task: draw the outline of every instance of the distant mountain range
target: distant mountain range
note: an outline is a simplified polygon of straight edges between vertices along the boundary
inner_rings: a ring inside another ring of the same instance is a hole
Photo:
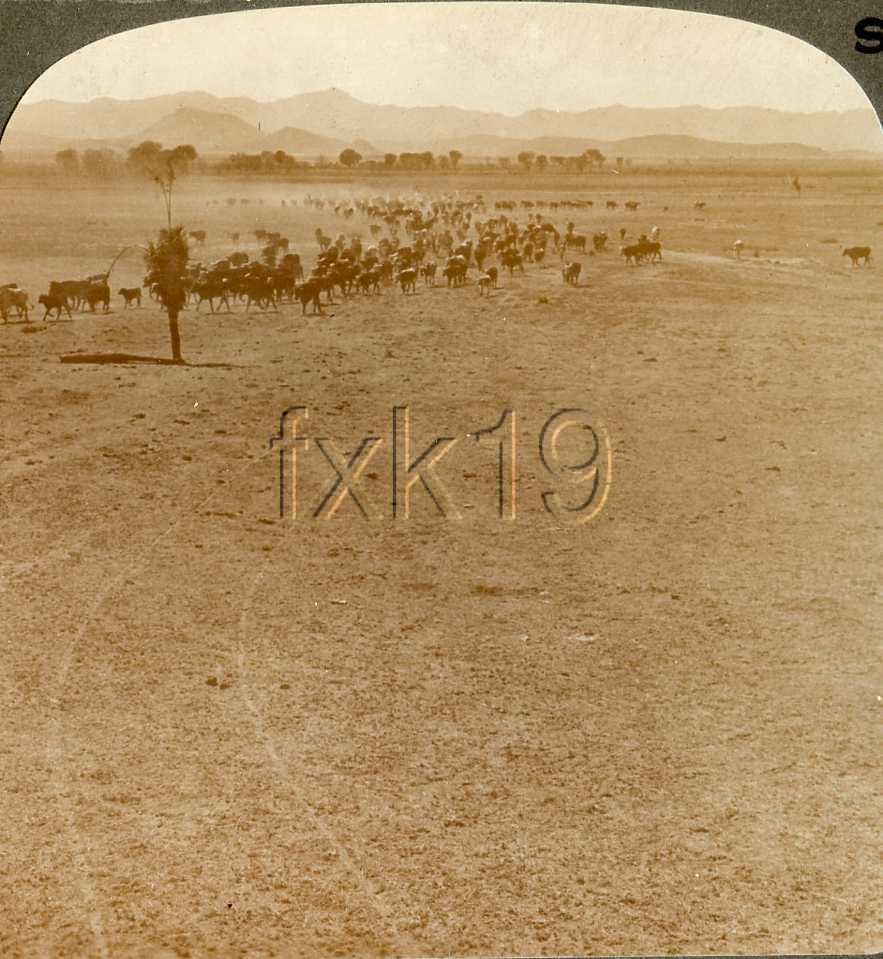
[[[293,155],[313,155],[326,154],[335,156],[343,149],[352,146],[364,153],[377,152],[371,144],[361,140],[356,142],[325,136],[287,125],[271,133],[262,133],[258,127],[234,115],[186,107],[181,107],[140,132],[135,139],[139,141],[148,139],[167,144],[192,143],[201,154],[227,154],[239,152],[255,153],[264,150],[283,150]]]
[[[613,158],[620,156],[635,160],[696,159],[800,159],[825,157],[827,153],[822,149],[798,143],[751,144],[715,141],[690,136],[658,134],[612,141],[588,140],[573,138],[544,137],[526,140],[486,136],[474,136],[435,142],[435,152],[443,153],[455,148],[466,156],[495,157],[502,156],[515,157],[524,150],[548,156],[563,155],[575,155],[592,148],[600,150],[606,157]]]
[[[50,134],[24,129],[13,119],[2,137],[2,148],[12,153],[33,154],[53,153],[70,146],[81,150],[107,148],[122,151],[143,140],[153,140],[168,146],[190,143],[204,156],[225,156],[238,152],[253,153],[282,150],[294,156],[336,156],[346,147],[354,147],[365,155],[376,152],[374,147],[365,141],[346,141],[324,136],[293,127],[285,127],[272,133],[264,134],[255,126],[234,115],[187,107],[180,107],[133,134],[114,137],[79,137],[75,135]]]
[[[716,109],[694,106],[674,108],[633,108],[620,105],[577,112],[533,110],[515,117],[452,107],[403,107],[365,103],[339,90],[333,89],[262,103],[249,98],[221,98],[198,91],[131,101],[102,98],[84,103],[49,101],[19,105],[3,135],[2,149],[38,153],[91,142],[122,148],[148,138],[170,145],[191,142],[202,155],[282,149],[294,155],[334,155],[349,145],[366,155],[390,152],[457,149],[471,156],[515,155],[522,150],[567,155],[595,146],[605,153],[633,157],[797,157],[849,151],[883,152],[883,131],[873,109],[800,114],[749,107]]]

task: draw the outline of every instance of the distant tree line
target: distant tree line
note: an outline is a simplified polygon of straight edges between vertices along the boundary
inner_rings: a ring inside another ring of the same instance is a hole
[[[264,151],[252,154],[239,152],[213,163],[201,162],[201,169],[224,174],[241,175],[291,175],[315,169],[323,170],[337,168],[370,172],[400,171],[415,172],[456,172],[464,159],[463,154],[455,149],[437,155],[430,151],[386,153],[379,157],[367,159],[352,147],[341,150],[336,160],[321,156],[311,162],[297,158],[284,150]],[[65,175],[104,179],[129,175],[148,176],[159,183],[189,172],[199,158],[193,145],[180,145],[168,150],[156,141],[143,141],[123,155],[108,148],[78,150],[70,148],[55,153],[55,163]],[[549,171],[580,173],[602,169],[607,159],[598,149],[587,149],[580,154],[565,156],[523,151],[516,156],[469,161],[470,170],[494,168],[511,172],[542,173]],[[625,161],[617,156],[616,165],[621,169]]]
[[[287,173],[312,169],[328,170],[338,168],[368,172],[400,171],[417,172],[423,171],[456,172],[464,159],[463,154],[456,149],[437,155],[430,151],[393,153],[388,151],[380,158],[366,158],[352,147],[341,150],[336,160],[320,155],[312,163],[294,158],[283,151],[254,154],[233,154],[214,166],[215,171],[242,174],[262,174]],[[598,149],[589,149],[580,154],[569,156],[554,156],[528,151],[520,152],[516,158],[500,157],[493,160],[471,160],[469,169],[486,169],[490,167],[504,170],[542,173],[550,169],[557,169],[566,172],[585,172],[603,167],[606,158]],[[623,159],[617,157],[620,167]]]
[[[179,174],[186,174],[197,159],[197,152],[192,145],[180,145],[167,150],[157,141],[143,141],[123,155],[109,148],[87,149],[80,151],[70,148],[59,151],[55,154],[55,162],[63,173],[70,176],[83,176],[105,179],[131,174],[140,176],[147,175],[152,179],[167,175],[170,169]]]
[[[364,160],[361,154],[353,148],[347,148],[339,154],[338,163],[348,169],[421,171],[435,170],[456,172],[464,156],[459,150],[452,150],[445,154],[435,155],[429,151],[419,152],[385,153],[382,160]],[[523,151],[516,156],[517,167],[513,167],[512,157],[499,157],[496,161],[497,166],[504,169],[520,169],[528,173],[535,171],[542,173],[551,166],[570,172],[583,172],[602,168],[607,158],[597,149],[591,148],[578,155],[563,156]]]
[[[517,157],[517,162],[525,172],[537,171],[542,173],[551,165],[567,171],[582,172],[596,168],[600,170],[607,159],[600,150],[592,148],[584,151],[580,154],[567,156],[559,155],[549,155],[527,151],[520,152]],[[508,158],[500,158],[504,161]]]
[[[83,175],[95,178],[105,178],[118,177],[125,172],[124,158],[114,151],[109,149],[87,149],[81,152],[69,147],[56,153],[55,158],[57,164],[64,174],[71,176]]]
[[[288,174],[309,168],[310,164],[299,160],[282,149],[274,151],[263,151],[255,154],[241,153],[234,154],[219,163],[216,168],[221,172],[237,174]]]
[[[451,169],[456,170],[463,154],[453,149],[447,154],[436,156],[430,151],[419,152],[385,153],[382,160],[365,160],[359,152],[352,148],[347,148],[339,153],[338,163],[348,169],[363,168],[370,170],[390,170],[395,169],[411,171],[422,171],[436,169],[446,170]]]

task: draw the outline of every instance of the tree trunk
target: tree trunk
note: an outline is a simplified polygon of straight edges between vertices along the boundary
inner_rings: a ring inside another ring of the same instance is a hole
[[[170,308],[168,311],[169,327],[173,360],[177,362],[183,362],[181,351],[181,342],[178,321],[179,310]]]

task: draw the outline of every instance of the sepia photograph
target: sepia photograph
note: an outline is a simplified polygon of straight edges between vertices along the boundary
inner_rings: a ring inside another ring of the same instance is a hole
[[[0,134],[0,600],[1,954],[12,957],[402,957],[874,953],[881,945],[881,529],[883,426],[883,128],[868,95],[843,65],[802,39],[745,20],[644,5],[488,1],[320,4],[189,16],[106,36],[57,61],[27,91]]]

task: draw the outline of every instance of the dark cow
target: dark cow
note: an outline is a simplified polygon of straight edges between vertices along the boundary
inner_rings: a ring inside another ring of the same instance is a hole
[[[372,293],[380,294],[380,286],[381,276],[380,269],[374,269],[366,270],[359,275],[358,280],[359,287],[364,294],[369,295]]]
[[[262,310],[268,310],[271,306],[278,311],[278,307],[273,277],[265,274],[258,274],[247,278],[245,286],[246,300],[246,314],[250,311],[251,305],[256,303]]]
[[[489,273],[481,273],[478,278],[479,296],[486,294],[489,295],[494,286],[493,279]]]
[[[283,299],[287,299],[288,303],[293,301],[296,282],[295,278],[291,274],[280,268],[276,268],[271,275],[271,279],[273,288],[273,292],[277,302]]]
[[[501,262],[503,266],[509,270],[510,276],[513,275],[515,268],[524,273],[524,269],[522,256],[518,253],[512,250],[508,250],[501,256]]]
[[[863,246],[861,247],[854,247],[845,249],[842,255],[850,257],[853,267],[857,267],[861,261],[866,265],[870,265],[872,252],[870,247]]]
[[[110,288],[106,281],[90,283],[87,288],[85,295],[85,301],[88,305],[91,312],[95,312],[96,306],[101,305],[104,313],[109,312],[111,295]]]
[[[621,247],[621,252],[627,264],[632,263],[636,265],[644,259],[645,252],[641,244],[635,244]]]
[[[651,263],[662,261],[661,244],[657,241],[644,240],[638,244],[642,251],[642,255],[648,258]]]
[[[39,304],[45,306],[45,312],[43,318],[45,320],[53,310],[57,312],[56,319],[60,320],[62,308],[67,314],[69,319],[72,319],[67,299],[63,295],[55,293],[42,294],[38,299]]]
[[[28,293],[15,286],[4,286],[0,291],[0,313],[4,323],[8,322],[8,314],[11,309],[15,309],[17,311],[19,318],[23,317],[26,322],[29,321],[28,310]]]
[[[305,282],[297,285],[295,289],[295,298],[302,304],[302,315],[306,314],[306,306],[311,303],[314,306],[313,313],[323,314],[320,298],[320,295],[324,287],[322,278],[313,276]]]
[[[67,308],[80,309],[85,299],[89,286],[88,281],[78,280],[68,280],[64,281],[50,281],[49,295],[62,297],[65,301]]]
[[[459,286],[465,284],[468,267],[464,257],[460,255],[454,255],[449,258],[443,271],[443,273],[447,280],[448,286]]]
[[[570,285],[577,286],[579,282],[579,278],[581,270],[581,264],[578,262],[566,263],[562,270],[562,276],[566,284]]]
[[[293,253],[289,253],[284,255],[280,263],[280,267],[293,275],[296,281],[301,281],[304,277],[304,273],[299,254]]]
[[[202,302],[208,301],[210,306],[210,312],[215,313],[214,301],[219,299],[218,310],[225,304],[228,313],[232,311],[228,295],[228,288],[225,280],[219,277],[208,276],[193,285],[192,292],[197,301],[196,309],[198,313]]]
[[[416,292],[416,285],[418,276],[416,268],[409,268],[401,271],[396,275],[396,279],[401,287],[403,293],[412,292]]]
[[[139,308],[141,307],[142,295],[140,288],[122,288],[118,291],[118,295],[122,297],[124,301],[124,308],[129,309],[133,303]]]

